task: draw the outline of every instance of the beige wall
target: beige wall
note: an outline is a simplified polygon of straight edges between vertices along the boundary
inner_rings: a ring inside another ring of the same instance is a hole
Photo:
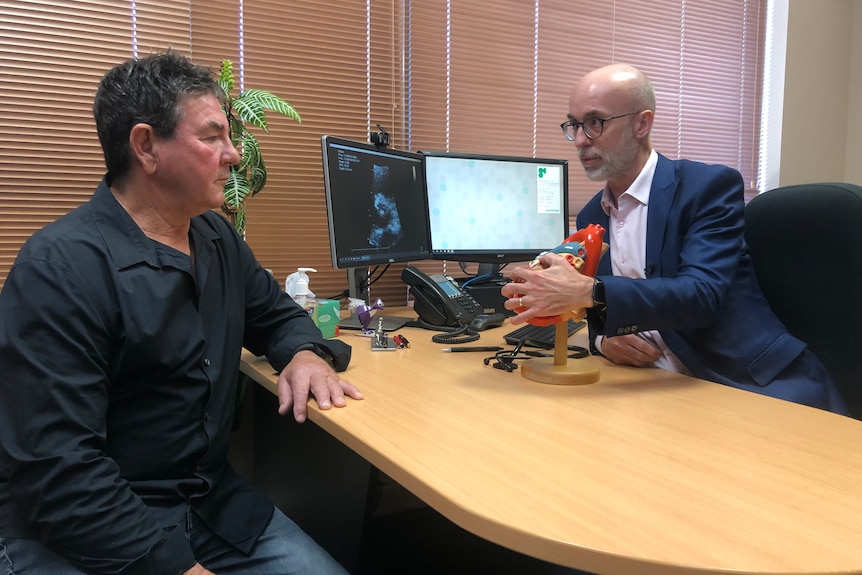
[[[846,181],[862,185],[862,63],[862,0],[789,0],[787,44],[781,148],[780,185],[825,181]]]

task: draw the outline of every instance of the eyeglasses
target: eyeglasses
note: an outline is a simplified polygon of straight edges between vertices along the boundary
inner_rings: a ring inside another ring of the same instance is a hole
[[[580,122],[574,119],[563,122],[560,126],[566,138],[570,141],[574,141],[577,134],[578,128],[582,127],[585,136],[589,139],[595,139],[601,136],[603,132],[605,122],[616,119],[641,113],[637,111],[606,118],[590,118]]]

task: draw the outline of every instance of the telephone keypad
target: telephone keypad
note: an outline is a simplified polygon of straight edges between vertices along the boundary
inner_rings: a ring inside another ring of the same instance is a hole
[[[474,316],[484,311],[484,308],[479,304],[477,300],[465,292],[454,298],[457,305],[459,305],[466,311],[468,316]]]

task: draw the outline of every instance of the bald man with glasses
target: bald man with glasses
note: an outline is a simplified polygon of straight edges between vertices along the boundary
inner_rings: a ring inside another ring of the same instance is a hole
[[[513,325],[586,307],[589,322],[591,350],[617,364],[667,369],[743,389],[844,414],[846,407],[825,367],[803,342],[792,336],[772,312],[759,287],[743,236],[744,186],[739,171],[727,167],[665,157],[653,149],[650,136],[656,112],[655,92],[649,78],[632,66],[617,63],[589,72],[576,83],[570,95],[568,119],[560,125],[566,138],[573,143],[587,177],[605,185],[577,215],[578,230],[595,223],[604,227],[610,248],[602,257],[595,278],[580,274],[563,259],[551,254],[542,256],[540,269],[517,268],[510,274],[516,282],[503,287],[508,310],[526,306],[527,310],[512,318]]]

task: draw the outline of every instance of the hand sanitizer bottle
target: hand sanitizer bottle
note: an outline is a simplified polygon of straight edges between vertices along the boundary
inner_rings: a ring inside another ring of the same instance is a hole
[[[285,290],[300,306],[305,307],[309,298],[314,298],[314,294],[309,290],[309,278],[306,272],[316,272],[317,270],[313,268],[301,267],[297,271],[288,276],[285,283]]]

